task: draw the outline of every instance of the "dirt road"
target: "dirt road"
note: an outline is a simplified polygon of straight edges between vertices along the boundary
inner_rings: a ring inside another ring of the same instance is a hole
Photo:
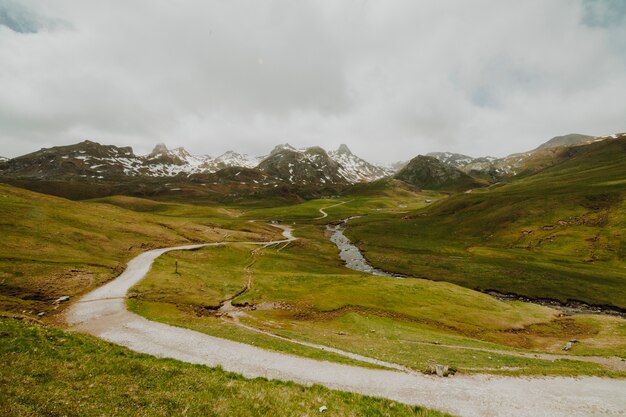
[[[593,377],[575,378],[558,377],[552,378],[526,378],[479,375],[440,378],[394,371],[369,369],[304,358],[261,349],[256,347],[210,336],[190,330],[153,322],[127,311],[125,301],[126,292],[147,274],[155,258],[168,251],[223,245],[228,243],[215,243],[207,245],[194,245],[148,251],[130,261],[126,270],[118,278],[86,295],[69,309],[67,320],[73,329],[88,333],[139,352],[210,366],[222,366],[225,370],[242,374],[247,377],[263,377],[297,382],[305,385],[320,384],[330,388],[387,398],[405,403],[446,411],[454,415],[470,417],[557,416],[561,417],[626,416],[626,380],[606,379]],[[287,226],[281,226],[285,240],[270,242],[247,242],[262,245],[287,242],[295,239]]]

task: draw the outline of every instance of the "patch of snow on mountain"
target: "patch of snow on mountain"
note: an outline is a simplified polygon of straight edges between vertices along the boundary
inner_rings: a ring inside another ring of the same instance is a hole
[[[346,145],[342,144],[337,150],[328,152],[328,155],[336,162],[340,165],[339,172],[346,180],[352,183],[373,181],[393,174],[393,170],[389,168],[374,165],[353,154]]]
[[[258,158],[252,157],[246,154],[242,154],[232,151],[228,151],[213,160],[214,164],[228,166],[234,166],[248,168],[253,168],[257,166],[259,162]]]

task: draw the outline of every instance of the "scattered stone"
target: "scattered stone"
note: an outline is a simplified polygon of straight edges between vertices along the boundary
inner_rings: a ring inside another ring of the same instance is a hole
[[[571,350],[573,344],[570,340],[570,342],[567,342],[563,348],[563,351],[567,351]]]
[[[57,304],[68,301],[70,300],[70,296],[60,296],[56,301],[55,299],[54,304]]]
[[[435,374],[436,370],[435,369],[436,361],[433,359],[429,359],[428,362],[428,364],[424,372],[424,373],[429,374]]]
[[[439,377],[447,377],[449,373],[449,367],[446,365],[437,364],[435,368],[436,374]]]
[[[44,312],[40,312],[36,315],[39,317],[43,317],[46,313]]]
[[[322,406],[319,408],[319,412],[322,413],[326,411],[327,411],[327,407],[326,406]]]

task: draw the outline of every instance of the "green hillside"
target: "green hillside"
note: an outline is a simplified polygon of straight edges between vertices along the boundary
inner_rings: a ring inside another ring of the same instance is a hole
[[[93,337],[14,320],[0,319],[0,354],[4,358],[0,378],[0,409],[5,417],[68,416],[189,416],[273,416],[316,415],[320,406],[327,405],[329,415],[341,417],[364,416],[443,417],[447,414],[406,405],[387,400],[331,390],[318,386],[306,387],[292,383],[261,379],[248,379],[222,370],[139,354],[97,339]]]
[[[580,300],[591,304],[608,304],[626,309],[626,202],[626,140],[609,140],[589,145],[569,148],[567,160],[537,174],[467,194],[458,194],[431,206],[428,210],[399,215],[372,215],[352,221],[347,234],[362,245],[369,260],[378,267],[396,272],[430,279],[450,281],[470,288],[491,289],[537,297]]]
[[[457,168],[446,164],[433,157],[429,156],[418,155],[396,174],[395,178],[420,188],[432,190],[453,191],[464,191],[472,188],[481,187],[487,184],[468,175]]]
[[[3,241],[0,247],[0,311],[9,311],[13,314],[36,315],[40,313],[54,313],[58,307],[52,302],[62,296],[73,296],[94,288],[119,274],[124,269],[126,261],[140,253],[151,248],[220,240],[226,237],[231,240],[246,239],[263,239],[274,235],[275,231],[263,224],[246,224],[231,219],[235,212],[187,205],[158,203],[147,200],[119,197],[109,198],[107,202],[139,209],[134,211],[108,204],[88,202],[77,202],[32,192],[6,185],[0,185],[0,229]]]

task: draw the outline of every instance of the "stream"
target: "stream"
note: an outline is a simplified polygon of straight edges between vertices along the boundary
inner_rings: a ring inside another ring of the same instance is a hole
[[[347,268],[377,276],[400,278],[406,278],[406,276],[392,273],[378,269],[369,264],[358,247],[351,242],[344,234],[344,225],[351,220],[362,216],[355,216],[341,220],[341,223],[334,225],[329,223],[326,227],[331,233],[330,240],[340,249],[340,256]],[[521,295],[500,293],[494,290],[486,290],[482,292],[504,302],[519,301],[531,303],[559,310],[567,315],[584,314],[600,314],[616,316],[626,318],[626,310],[611,306],[603,306],[589,305],[585,303],[577,301],[569,301],[564,303],[557,300],[547,299],[537,299]]]
[[[330,224],[325,227],[331,232],[330,240],[340,249],[340,257],[345,263],[346,267],[353,270],[366,273],[377,276],[393,277],[398,278],[403,278],[404,276],[387,272],[376,268],[370,265],[364,257],[358,247],[351,242],[344,234],[342,225],[346,224],[350,220],[361,216],[356,216],[341,220],[341,224],[333,225]]]

